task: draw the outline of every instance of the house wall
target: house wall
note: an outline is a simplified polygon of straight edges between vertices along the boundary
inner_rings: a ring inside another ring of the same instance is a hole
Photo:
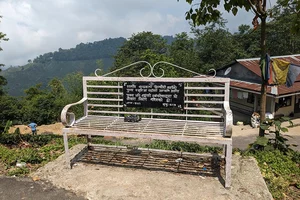
[[[279,115],[283,114],[285,116],[289,116],[290,114],[290,113],[294,112],[295,98],[295,96],[292,96],[291,103],[291,105],[286,107],[279,108],[276,112],[275,115]],[[275,102],[278,103],[279,99],[276,99]]]
[[[274,114],[273,111],[275,111],[275,99],[272,97],[267,97],[266,102],[267,102],[266,105],[266,112],[268,112]]]
[[[231,78],[237,80],[241,80],[250,82],[255,83],[261,83],[261,78],[253,72],[249,70],[245,67],[239,63],[236,63],[223,69],[218,70],[216,76],[220,77],[224,77]],[[225,71],[229,68],[231,68],[230,72],[226,75],[225,76]]]
[[[300,113],[300,95],[299,94],[295,96],[294,113],[295,112],[296,113]]]
[[[237,94],[238,90],[232,89],[231,88],[230,99],[230,105],[231,109],[236,110],[241,113],[243,113],[247,115],[251,116],[254,110],[254,101],[253,103],[249,103],[248,100],[248,98],[242,98],[242,99],[237,97]],[[236,95],[234,95],[235,93]],[[248,94],[249,96],[249,93]]]

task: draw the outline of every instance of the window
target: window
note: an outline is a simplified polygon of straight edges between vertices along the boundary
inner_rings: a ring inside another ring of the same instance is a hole
[[[278,103],[280,108],[283,107],[291,106],[292,99],[291,95],[290,97],[286,97],[280,98],[279,99]]]
[[[254,102],[254,94],[252,93],[248,93],[248,95],[247,102],[253,104]]]

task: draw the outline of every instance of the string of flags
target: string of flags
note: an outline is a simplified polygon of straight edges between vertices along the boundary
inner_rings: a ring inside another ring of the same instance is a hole
[[[269,55],[267,54],[266,53],[265,59],[262,59],[260,65],[263,79],[270,85],[286,85],[287,87],[291,87],[294,83],[296,81],[297,77],[300,73],[300,66],[294,64],[283,60],[282,59],[274,58],[271,59]]]

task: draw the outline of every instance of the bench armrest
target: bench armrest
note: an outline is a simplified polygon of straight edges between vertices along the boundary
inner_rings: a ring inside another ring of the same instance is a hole
[[[224,120],[225,125],[224,128],[224,137],[231,137],[232,135],[233,118],[233,115],[228,101],[224,101],[224,112],[223,110]]]
[[[68,109],[73,106],[76,105],[84,103],[86,100],[87,102],[87,98],[82,98],[81,100],[75,103],[69,104],[64,107],[61,113],[61,120],[62,124],[66,127],[68,127],[72,126],[75,122],[75,114],[71,112],[68,112]]]

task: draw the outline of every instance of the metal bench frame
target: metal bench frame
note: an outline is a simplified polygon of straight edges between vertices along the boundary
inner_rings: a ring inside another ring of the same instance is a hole
[[[87,76],[83,77],[83,97],[80,101],[65,106],[61,113],[61,121],[65,127],[62,131],[64,140],[65,152],[68,167],[70,167],[70,161],[68,143],[68,133],[85,135],[89,138],[92,136],[108,136],[132,138],[142,138],[175,141],[192,142],[208,144],[222,144],[225,157],[225,187],[229,188],[231,184],[232,136],[232,113],[229,106],[229,95],[230,79],[205,76],[173,64],[162,61],[152,65],[145,61],[140,61],[126,66],[102,76],[98,76],[98,70],[94,71],[96,76]],[[154,109],[127,111],[123,108],[122,87],[122,82],[140,82],[179,82],[185,84],[184,93],[184,110],[182,113],[170,112],[172,113],[160,112]],[[158,68],[162,76],[156,76],[154,67],[160,64],[169,65],[175,68],[179,68],[197,75],[192,78],[164,78],[164,69]],[[147,64],[140,71],[140,77],[108,77],[108,76],[137,64]],[[74,113],[67,111],[73,106],[83,104],[84,108],[84,116],[76,120]],[[144,116],[140,122],[124,122],[124,115],[130,115],[132,114]],[[212,90],[219,91],[212,94],[205,94],[204,90]],[[147,66],[150,72],[146,77],[142,74]],[[216,98],[219,100],[196,100],[203,97],[206,98]],[[219,105],[216,107],[206,106],[208,105]],[[203,86],[203,84],[209,84],[212,86]],[[202,120],[198,119],[205,119],[208,121]],[[203,114],[203,111],[208,113]]]

